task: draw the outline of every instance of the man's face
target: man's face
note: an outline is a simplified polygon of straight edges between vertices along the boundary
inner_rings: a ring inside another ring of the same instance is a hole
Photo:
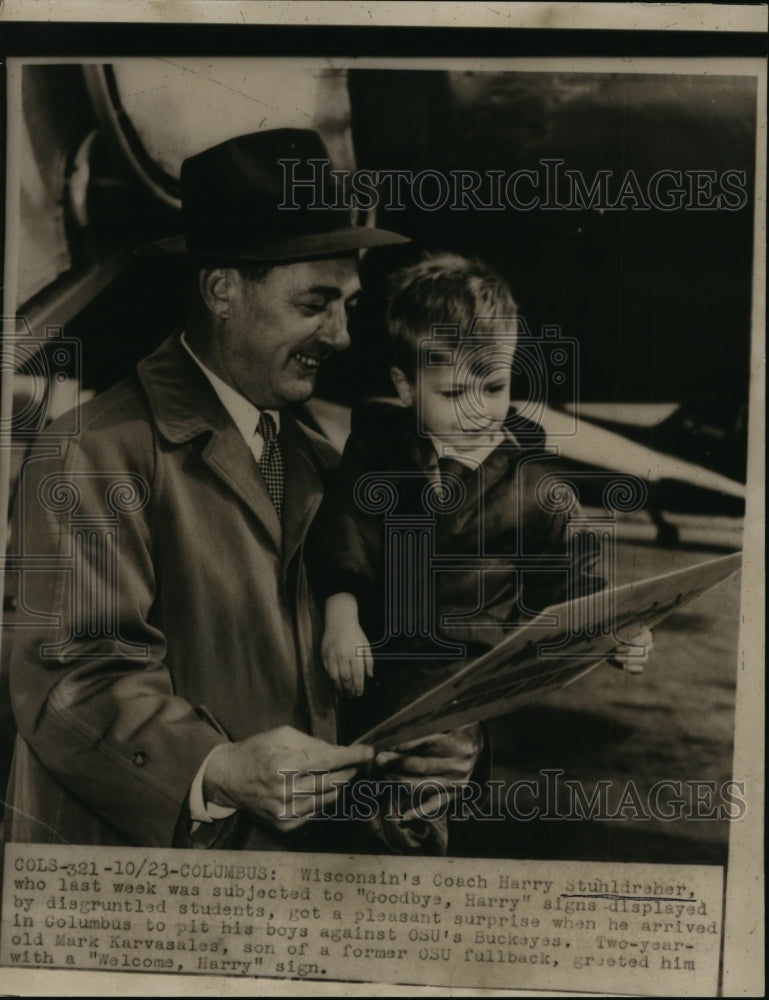
[[[348,347],[347,313],[360,291],[356,255],[276,266],[263,278],[251,281],[235,270],[228,270],[229,296],[229,315],[222,327],[217,349],[219,367],[229,382],[257,407],[277,409],[290,404],[304,402],[312,395],[320,363],[332,353]]]
[[[413,390],[421,427],[435,437],[454,438],[458,435],[468,435],[468,443],[479,445],[495,441],[509,412],[513,349],[503,348],[486,353],[462,352],[453,366],[424,367],[417,377],[418,383]]]

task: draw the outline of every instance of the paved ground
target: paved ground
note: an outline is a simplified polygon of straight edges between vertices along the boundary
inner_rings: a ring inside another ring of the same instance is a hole
[[[600,782],[610,782],[607,793],[608,813],[615,816],[625,794],[626,816],[609,820],[533,819],[459,825],[455,841],[456,852],[475,856],[726,863],[730,823],[726,820],[638,818],[649,810],[649,791],[656,782],[715,782],[718,790],[731,776],[738,634],[740,576],[724,582],[660,625],[655,633],[655,646],[642,677],[633,677],[603,664],[582,680],[490,724],[494,751],[493,777],[507,783],[528,779],[545,769],[564,771],[558,780],[579,780],[589,799]],[[729,549],[694,547],[662,549],[648,541],[621,542],[618,547],[619,584],[689,566],[739,547],[739,536]],[[702,785],[699,813],[707,815],[725,800]],[[562,784],[555,812],[563,814],[569,808],[569,791]],[[665,805],[674,792],[666,789],[659,795],[664,810],[675,816],[674,804]],[[521,812],[535,804],[524,788],[518,800]],[[693,792],[684,784],[680,785],[689,811]],[[537,800],[544,812],[544,798]]]

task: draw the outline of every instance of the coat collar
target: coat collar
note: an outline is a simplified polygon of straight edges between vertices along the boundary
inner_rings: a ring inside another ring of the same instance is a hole
[[[171,444],[182,445],[200,438],[200,456],[211,470],[249,509],[259,520],[275,548],[281,552],[286,566],[302,542],[322,496],[322,482],[318,468],[328,464],[290,412],[282,410],[279,440],[284,452],[285,474],[283,521],[281,525],[258,467],[249,448],[200,368],[184,349],[178,332],[170,337],[150,356],[139,363],[137,370],[139,379],[147,397],[153,418],[162,436]]]
[[[180,341],[181,331],[172,335],[150,356],[140,361],[137,367],[138,376],[148,400],[153,417],[161,434],[172,444],[185,444],[204,432],[219,429],[227,424],[228,418],[213,389],[200,368],[183,348]]]
[[[367,402],[358,410],[356,416],[365,421],[366,434],[381,435],[384,426],[391,448],[391,454],[401,461],[405,460],[419,470],[435,475],[438,469],[438,454],[431,438],[419,431],[414,410],[395,401],[380,401]],[[505,464],[512,460],[518,461],[520,456],[531,450],[543,451],[546,440],[544,432],[540,426],[519,414],[515,407],[511,405],[504,423],[504,429],[510,438],[487,453],[481,465],[499,464],[500,460]],[[458,461],[458,468],[464,464]]]
[[[262,413],[266,413],[271,416],[278,431],[280,427],[280,414],[279,410],[259,409],[235,389],[229,385],[213,371],[199,358],[195,355],[188,343],[184,333],[180,337],[181,346],[203,372],[216,394],[247,443],[251,442],[252,452],[254,445],[254,437],[259,427]]]

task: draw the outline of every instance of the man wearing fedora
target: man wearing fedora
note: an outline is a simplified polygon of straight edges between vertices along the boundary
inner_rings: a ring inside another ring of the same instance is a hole
[[[310,398],[323,359],[347,346],[346,312],[359,292],[356,255],[361,248],[406,241],[394,233],[352,226],[346,209],[310,207],[312,191],[285,206],[283,160],[292,161],[296,176],[311,163],[330,170],[326,149],[313,131],[279,130],[232,139],[183,162],[181,180],[185,239],[165,240],[150,249],[158,255],[185,252],[198,270],[198,287],[185,330],[174,334],[137,366],[136,374],[51,426],[66,442],[59,455],[38,447],[25,463],[16,514],[22,554],[42,571],[25,573],[11,660],[11,695],[18,729],[6,813],[6,838],[15,841],[290,849],[356,849],[359,826],[318,822],[316,815],[333,802],[341,785],[375,764],[371,747],[337,747],[334,693],[318,661],[319,623],[304,561],[304,541],[321,499],[323,472],[337,460],[327,441],[299,423],[289,408]],[[408,779],[464,780],[475,765],[480,743],[472,729],[377,759]]]

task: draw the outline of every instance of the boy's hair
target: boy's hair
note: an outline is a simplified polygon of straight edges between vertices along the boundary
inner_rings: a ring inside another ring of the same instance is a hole
[[[460,339],[471,335],[487,337],[504,336],[508,341],[515,338],[517,307],[506,281],[483,262],[450,253],[430,254],[419,262],[395,273],[390,281],[386,317],[393,364],[400,368],[410,380],[416,376],[420,343],[434,337],[435,326],[458,327]],[[509,323],[483,323],[489,320],[510,320]]]

